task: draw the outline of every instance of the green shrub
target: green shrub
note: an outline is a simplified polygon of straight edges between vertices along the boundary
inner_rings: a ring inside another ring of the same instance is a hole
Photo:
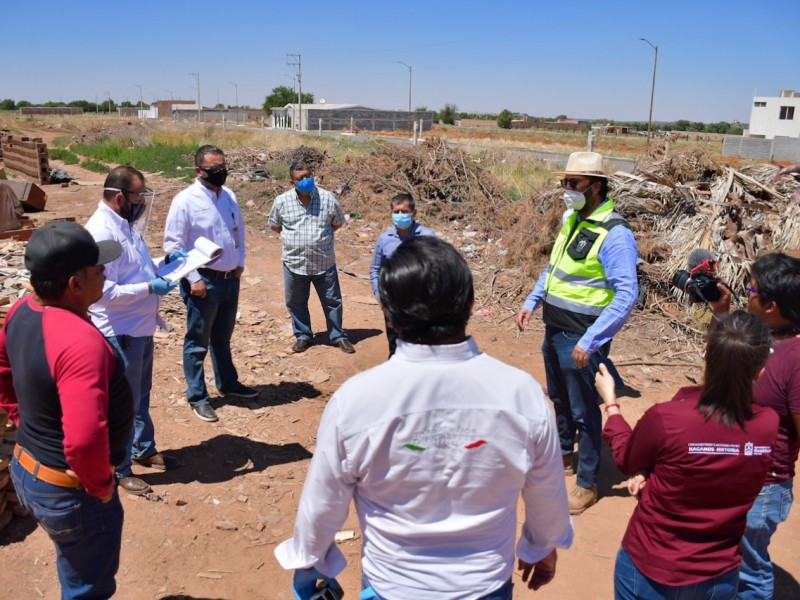
[[[78,156],[69,150],[58,148],[52,148],[47,152],[50,159],[58,160],[62,161],[66,165],[77,165],[80,161]]]
[[[104,174],[108,173],[112,169],[107,165],[92,159],[87,159],[80,163],[81,167],[94,172]]]

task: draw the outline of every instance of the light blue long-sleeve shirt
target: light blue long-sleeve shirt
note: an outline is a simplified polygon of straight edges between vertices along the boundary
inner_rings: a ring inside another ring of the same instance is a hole
[[[586,352],[591,354],[613,338],[621,329],[627,320],[638,298],[637,264],[638,248],[631,230],[624,226],[616,226],[609,231],[598,254],[598,258],[615,293],[614,298],[579,340],[578,345]],[[538,279],[532,291],[523,304],[523,308],[532,312],[541,304],[545,295],[545,281],[551,266],[547,266]]]
[[[434,232],[428,228],[414,222],[411,229],[405,238],[401,238],[396,227],[392,227],[383,232],[377,239],[372,261],[370,267],[370,282],[376,299],[379,299],[378,286],[378,280],[380,269],[384,260],[393,254],[402,242],[418,236],[437,236]]]

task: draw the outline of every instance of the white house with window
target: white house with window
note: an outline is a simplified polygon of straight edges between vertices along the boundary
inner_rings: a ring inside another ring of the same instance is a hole
[[[793,90],[782,90],[779,97],[772,97],[758,96],[753,98],[753,104],[751,108],[750,127],[747,135],[754,137],[772,139],[778,136],[800,138],[800,93]]]

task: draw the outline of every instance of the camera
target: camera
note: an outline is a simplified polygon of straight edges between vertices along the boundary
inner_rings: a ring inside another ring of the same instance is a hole
[[[694,303],[718,301],[722,295],[717,286],[719,281],[715,276],[717,262],[711,253],[702,249],[696,249],[689,256],[689,270],[678,270],[672,278],[672,284],[677,288],[688,294],[690,302]]]

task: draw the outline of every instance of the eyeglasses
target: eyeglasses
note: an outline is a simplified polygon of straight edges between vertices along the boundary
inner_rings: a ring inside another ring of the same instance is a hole
[[[578,185],[578,184],[589,180],[578,178],[565,178],[560,180],[560,184],[567,189],[575,189]]]
[[[758,289],[750,287],[745,287],[745,290],[750,293],[757,295],[760,295],[760,291]]]
[[[157,192],[149,188],[145,188],[145,190],[140,192],[132,192],[119,188],[105,187],[103,191],[110,191],[119,192],[125,195],[130,194],[134,194],[138,196],[144,201],[151,200],[153,199]]]

